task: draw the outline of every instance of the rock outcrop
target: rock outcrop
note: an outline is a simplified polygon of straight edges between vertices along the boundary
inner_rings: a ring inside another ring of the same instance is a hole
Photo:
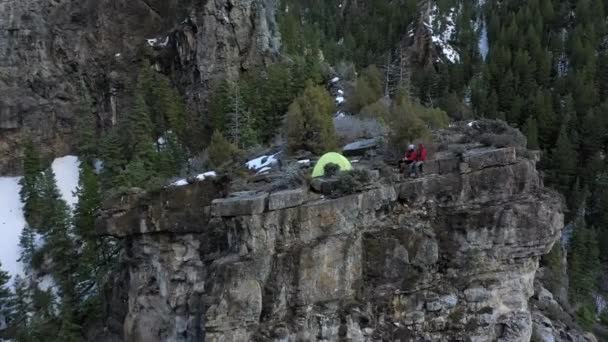
[[[107,127],[113,124],[121,113],[130,108],[134,80],[144,48],[152,49],[159,68],[168,73],[185,94],[192,112],[200,114],[210,85],[215,78],[232,77],[239,72],[263,63],[279,49],[279,34],[275,19],[275,0],[213,0],[207,1],[175,0],[23,0],[19,1],[0,1],[0,156],[0,175],[17,174],[20,170],[19,158],[22,152],[23,140],[27,137],[32,138],[46,156],[66,154],[72,150],[77,116],[92,112],[97,115],[99,125]]]
[[[361,193],[334,199],[324,198],[305,189],[297,189],[276,193],[248,193],[226,198],[217,198],[218,185],[208,181],[180,188],[171,188],[161,194],[132,198],[122,198],[119,207],[109,203],[98,223],[99,232],[129,240],[128,309],[124,318],[124,341],[529,341],[534,329],[529,299],[534,295],[534,281],[539,259],[559,237],[563,223],[562,200],[557,194],[544,188],[529,153],[511,148],[497,149],[476,147],[460,155],[447,153],[437,161],[429,162],[427,176],[417,179],[387,180]]]

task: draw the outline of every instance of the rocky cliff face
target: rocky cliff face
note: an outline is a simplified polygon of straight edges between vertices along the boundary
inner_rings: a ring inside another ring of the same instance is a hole
[[[128,306],[122,320],[124,341],[529,341],[532,335],[533,321],[529,303],[540,256],[547,253],[558,238],[563,223],[562,202],[559,196],[543,187],[533,160],[511,148],[500,149],[474,148],[459,156],[446,154],[427,164],[427,177],[407,180],[393,178],[354,195],[333,199],[323,198],[303,188],[273,193],[247,193],[217,199],[218,185],[208,181],[165,191],[159,194],[121,198],[119,202],[109,203],[99,222],[100,233],[118,236],[128,241]]]
[[[135,75],[143,47],[150,46],[161,69],[168,72],[185,93],[193,113],[200,114],[210,82],[219,77],[233,76],[240,71],[262,63],[277,51],[279,46],[278,31],[275,21],[275,0],[208,0],[204,1],[152,0],[40,0],[4,1],[0,2],[0,141],[0,175],[17,173],[20,167],[18,162],[23,140],[27,136],[31,137],[46,155],[68,153],[73,147],[76,115],[93,112],[97,114],[100,126],[111,126],[123,110],[128,110]]]

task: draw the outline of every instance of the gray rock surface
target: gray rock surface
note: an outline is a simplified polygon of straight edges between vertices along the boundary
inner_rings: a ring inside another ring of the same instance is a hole
[[[548,252],[559,236],[563,225],[562,200],[557,194],[543,188],[532,160],[514,156],[511,151],[498,149],[469,154],[467,172],[457,171],[383,185],[353,195],[332,199],[308,199],[293,207],[287,193],[269,194],[276,201],[272,208],[259,209],[251,198],[244,199],[238,215],[200,215],[187,232],[178,233],[169,225],[157,225],[154,234],[139,232],[130,223],[121,219],[126,213],[107,211],[101,223],[108,222],[107,233],[129,239],[129,304],[124,322],[124,338],[128,341],[195,341],[202,335],[206,341],[519,341],[530,341],[538,315],[530,307],[539,257]],[[148,213],[157,211],[157,201],[151,200],[144,205],[134,206],[143,221],[151,221]],[[238,198],[214,202],[233,204]]]
[[[147,39],[157,38],[158,42],[149,53],[158,62],[157,67],[171,75],[186,96],[190,111],[196,114],[202,111],[210,86],[218,79],[235,77],[241,71],[265,63],[278,51],[280,42],[275,16],[275,0],[219,0],[199,2],[191,0],[23,0],[19,1],[0,1],[0,135],[0,175],[19,173],[23,142],[28,137],[32,138],[46,156],[61,155],[74,151],[74,131],[78,115],[85,113],[95,113],[100,127],[112,126],[119,116],[130,108],[134,81],[141,56],[137,53],[148,45]]]

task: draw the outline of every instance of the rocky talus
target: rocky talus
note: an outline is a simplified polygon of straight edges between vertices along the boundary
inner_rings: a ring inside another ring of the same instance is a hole
[[[135,78],[143,57],[156,62],[156,68],[169,75],[185,95],[190,114],[202,115],[210,85],[217,79],[234,77],[240,72],[265,63],[279,50],[280,41],[275,16],[276,0],[0,0],[0,129],[0,175],[19,174],[23,141],[30,137],[47,157],[73,152],[78,115],[96,114],[99,128],[111,127],[131,106]]]
[[[457,156],[448,154],[427,164],[427,174],[423,178],[386,180],[358,194],[332,199],[324,198],[305,189],[295,189],[271,193],[241,193],[218,199],[219,186],[210,180],[179,188],[171,188],[156,194],[133,194],[108,202],[99,223],[98,232],[124,238],[128,243],[127,309],[122,318],[125,341],[530,341],[533,329],[530,299],[534,293],[534,282],[540,256],[548,252],[559,236],[563,224],[562,201],[557,194],[543,187],[533,159],[513,148],[474,148]]]

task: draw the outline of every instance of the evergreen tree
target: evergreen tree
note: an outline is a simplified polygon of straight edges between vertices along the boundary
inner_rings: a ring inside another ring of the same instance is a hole
[[[539,148],[538,137],[538,128],[535,117],[529,117],[527,121],[526,120],[525,128],[524,130],[526,135],[527,141],[527,148],[533,150],[538,150]]]
[[[19,261],[23,264],[26,269],[29,268],[32,263],[36,249],[35,243],[36,235],[33,229],[26,223],[21,233],[19,241],[20,252],[20,256]]]
[[[42,186],[42,197],[45,204],[44,208],[45,226],[41,232],[44,236],[45,240],[45,248],[48,252],[49,256],[52,260],[51,272],[60,287],[63,299],[68,298],[74,298],[76,289],[74,274],[77,266],[78,260],[74,243],[70,235],[71,228],[70,221],[69,207],[61,197],[56,185],[55,176],[50,168],[45,171]],[[70,305],[64,301],[63,305]]]
[[[15,278],[13,285],[14,293],[13,301],[12,305],[13,317],[10,327],[14,334],[16,340],[20,342],[23,341],[29,341],[29,331],[30,315],[32,311],[31,301],[32,303],[31,294],[27,282],[21,276],[17,275]]]
[[[36,224],[40,221],[41,217],[39,214],[40,204],[40,191],[39,187],[41,178],[41,173],[43,169],[39,154],[32,141],[28,140],[25,145],[25,150],[23,160],[23,176],[19,183],[21,187],[20,192],[21,201],[24,203],[24,214],[27,221]]]
[[[125,153],[122,140],[119,131],[115,128],[106,135],[103,140],[100,149],[101,158],[103,163],[103,168],[101,174],[104,186],[106,189],[119,187],[125,185],[126,181],[123,176],[124,174],[124,170],[128,162]]]
[[[91,162],[98,153],[97,149],[98,143],[96,133],[96,118],[92,112],[88,101],[84,101],[80,106],[77,112],[76,137],[78,153],[81,160]]]
[[[2,269],[2,265],[0,263],[0,327],[4,321],[5,325],[11,324],[10,323],[13,318],[14,303],[13,294],[9,287],[10,276],[7,272]]]
[[[550,179],[558,188],[565,192],[569,189],[573,182],[576,173],[578,162],[578,157],[566,132],[565,126],[562,126],[555,147],[552,151],[551,156],[552,171]]]
[[[576,303],[582,303],[590,300],[593,292],[597,287],[597,280],[599,269],[599,253],[596,232],[591,228],[587,228],[583,219],[579,218],[577,221],[572,238],[568,261],[569,287],[569,295],[571,300]]]

